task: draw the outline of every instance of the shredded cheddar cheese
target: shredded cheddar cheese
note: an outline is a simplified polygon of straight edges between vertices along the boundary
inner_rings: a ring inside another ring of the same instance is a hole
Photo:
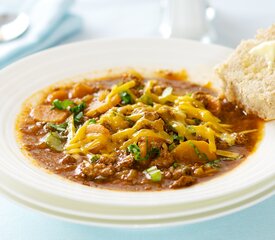
[[[231,134],[230,125],[222,123],[220,119],[215,116],[208,110],[204,107],[203,103],[196,99],[190,94],[181,96],[173,95],[173,87],[166,87],[160,95],[154,93],[154,88],[157,84],[157,80],[149,80],[144,87],[141,96],[137,96],[135,88],[137,84],[135,80],[131,80],[122,84],[113,86],[109,93],[104,92],[106,98],[102,99],[102,93],[97,104],[92,102],[85,113],[85,116],[90,117],[97,116],[98,119],[97,124],[104,128],[107,125],[111,131],[89,133],[87,130],[89,124],[88,120],[76,130],[74,125],[70,124],[69,136],[65,149],[68,154],[88,154],[92,152],[102,152],[111,154],[114,148],[117,149],[126,150],[129,145],[137,143],[140,139],[149,137],[159,139],[168,144],[173,143],[173,137],[171,131],[180,138],[188,141],[195,140],[199,138],[203,140],[208,147],[210,153],[225,156],[236,156],[232,153],[227,151],[217,150],[216,139],[219,138],[226,142],[231,146],[234,142],[234,134]],[[126,91],[132,103],[122,107],[120,93]],[[157,115],[158,120],[154,119],[146,118],[144,114],[153,114]],[[171,130],[163,129],[168,126]]]

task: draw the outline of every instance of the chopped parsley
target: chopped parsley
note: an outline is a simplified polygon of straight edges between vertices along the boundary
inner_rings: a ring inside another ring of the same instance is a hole
[[[74,121],[77,123],[81,123],[81,121],[84,115],[82,111],[76,114],[74,114]]]
[[[148,158],[152,158],[153,159],[159,157],[160,153],[160,149],[155,147],[152,147],[150,151],[148,153],[147,151],[148,157]]]
[[[195,124],[198,125],[202,122],[200,119],[195,118],[193,119]]]
[[[59,99],[55,99],[52,103],[53,106],[52,109],[66,110],[70,107],[74,105],[74,102],[70,100],[66,99],[68,100],[60,101]]]
[[[77,123],[81,123],[81,121],[84,115],[83,110],[85,109],[86,105],[86,104],[87,103],[84,102],[80,103],[80,104],[70,108],[70,110],[74,115],[74,122]]]
[[[148,137],[146,140],[146,147],[147,149],[146,156],[142,158],[141,155],[140,147],[136,144],[132,144],[128,146],[127,151],[128,149],[128,152],[133,154],[134,158],[136,161],[140,161],[147,160],[151,158],[151,159],[155,159],[155,158],[159,157],[160,153],[160,149],[155,147],[152,147],[149,151],[148,146]]]
[[[211,161],[205,164],[205,166],[215,168],[220,168],[221,166],[221,160],[220,159],[216,159],[216,160]]]
[[[127,149],[129,153],[132,153],[134,157],[134,159],[138,161],[143,160],[141,157],[140,149],[138,145],[136,144],[132,144],[130,145],[129,145]]]
[[[75,114],[77,114],[84,110],[86,106],[85,102],[84,102],[80,103],[80,104],[70,108],[70,111]]]
[[[88,120],[88,124],[96,124],[96,120],[93,118]]]
[[[174,162],[172,166],[175,168],[178,168],[176,167],[180,166],[180,164],[176,162]]]
[[[123,105],[132,104],[133,102],[133,100],[130,94],[126,91],[122,91],[121,93],[120,91],[120,95],[119,93],[121,100],[121,104]]]
[[[53,106],[52,109],[67,110],[68,110],[74,114],[74,120],[76,123],[80,123],[83,117],[84,116],[83,111],[85,108],[87,103],[83,102],[78,105],[76,105],[73,101],[66,99],[68,100],[61,101],[57,99],[55,99],[52,103]]]
[[[93,163],[97,161],[100,157],[100,156],[101,155],[97,154],[95,155],[94,155],[89,159],[91,163]]]
[[[173,141],[184,141],[184,137],[180,136],[176,134],[174,134],[172,135]]]

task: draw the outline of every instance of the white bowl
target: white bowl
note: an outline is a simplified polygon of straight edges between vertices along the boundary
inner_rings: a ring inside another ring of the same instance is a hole
[[[275,154],[272,148],[273,140],[275,136],[275,122],[265,123],[263,140],[259,144],[256,151],[234,170],[205,182],[185,189],[155,192],[121,192],[88,187],[69,181],[35,166],[31,161],[22,154],[15,139],[14,126],[15,119],[23,101],[35,91],[57,81],[76,76],[83,77],[96,75],[110,68],[116,69],[128,67],[153,70],[161,68],[170,69],[177,69],[186,68],[194,81],[199,80],[205,81],[214,79],[212,71],[214,65],[222,61],[230,54],[231,50],[220,46],[206,45],[196,42],[184,40],[141,39],[133,40],[103,40],[82,42],[52,49],[33,55],[11,65],[0,72],[1,85],[0,94],[1,107],[0,112],[0,185],[4,193],[19,202],[44,212],[70,220],[94,224],[138,226],[145,226],[160,225],[196,221],[227,213],[248,205],[274,192],[275,164]]]

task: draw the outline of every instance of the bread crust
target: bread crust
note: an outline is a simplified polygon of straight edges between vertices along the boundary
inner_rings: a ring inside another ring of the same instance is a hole
[[[242,106],[247,113],[253,113],[265,120],[270,120],[275,119],[275,66],[270,67],[264,57],[252,55],[249,52],[252,48],[265,41],[275,40],[275,24],[264,30],[259,30],[254,40],[253,39],[242,41],[226,62],[216,67],[216,72],[218,76],[223,82],[223,90],[226,98],[230,101]]]

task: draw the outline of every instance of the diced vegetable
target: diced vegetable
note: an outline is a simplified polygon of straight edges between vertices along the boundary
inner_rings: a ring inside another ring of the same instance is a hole
[[[49,102],[54,102],[52,101],[56,99],[63,100],[68,98],[68,92],[65,90],[58,90],[56,91],[55,91],[48,95],[47,100]]]
[[[144,173],[148,179],[152,180],[154,182],[160,182],[162,178],[162,174],[160,170],[156,168],[158,167],[155,166],[153,166],[144,171]]]
[[[59,137],[58,133],[55,132],[51,132],[49,133],[44,137],[44,141],[48,146],[54,150],[58,151],[59,152],[63,151],[63,146],[60,136]]]
[[[82,118],[83,118],[84,115],[82,111],[74,115],[74,120],[76,123],[80,123]]]
[[[172,94],[173,90],[173,88],[169,86],[170,87],[165,88],[163,92],[162,93],[161,97],[164,98]]]
[[[199,159],[203,160],[204,161],[208,161],[208,159],[207,155],[203,152],[201,152],[195,144],[191,141],[187,142],[192,146]]]
[[[76,130],[74,123],[73,115],[72,115],[68,118],[67,122],[68,124],[67,131],[68,129],[67,142],[68,142],[74,137]]]
[[[171,153],[173,154],[174,158],[181,162],[188,164],[193,164],[197,162],[204,163],[208,161],[209,159],[209,161],[217,159],[216,154],[211,152],[210,152],[208,143],[204,141],[188,140],[189,141],[182,142],[174,149],[173,149]]]
[[[84,83],[78,83],[76,84],[75,84],[72,90],[72,97],[75,98],[81,98],[89,94],[92,94],[94,92],[94,88]]]
[[[65,121],[69,114],[67,111],[61,111],[57,109],[53,109],[52,110],[51,105],[39,105],[35,107],[34,107],[30,114],[33,118],[34,119],[41,122],[42,122],[61,123]]]

